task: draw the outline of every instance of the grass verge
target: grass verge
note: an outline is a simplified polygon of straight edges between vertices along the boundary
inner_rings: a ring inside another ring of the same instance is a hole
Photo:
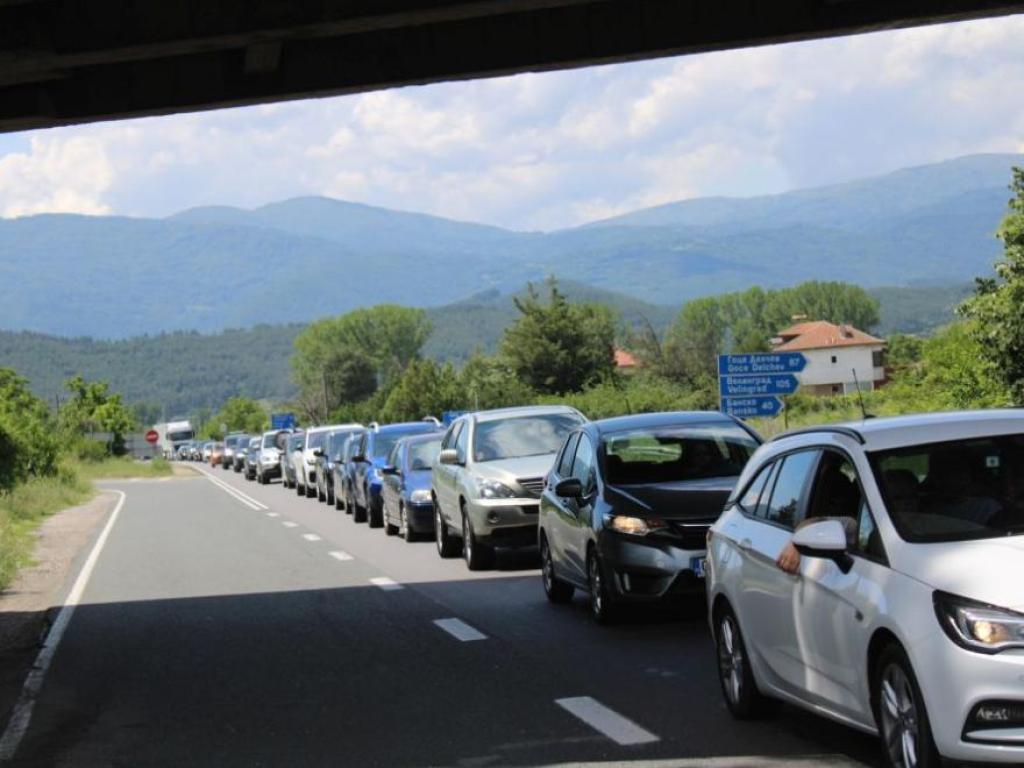
[[[97,461],[79,462],[74,466],[80,476],[88,480],[105,479],[152,478],[169,476],[174,473],[170,463],[163,459],[156,459],[146,462],[139,461],[126,457],[113,457]]]
[[[35,542],[34,532],[46,517],[61,510],[84,503],[96,493],[91,482],[81,476],[73,465],[63,465],[56,476],[33,479],[16,487],[8,493],[0,493],[0,589],[5,589],[14,579],[20,568],[31,563]]]

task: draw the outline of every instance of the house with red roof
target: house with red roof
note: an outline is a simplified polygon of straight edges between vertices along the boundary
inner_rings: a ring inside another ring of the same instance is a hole
[[[802,393],[817,395],[838,395],[856,393],[858,382],[862,391],[872,390],[886,383],[885,360],[886,342],[846,324],[838,325],[824,321],[800,322],[781,331],[772,343],[774,352],[802,352],[807,359],[807,366],[799,375]]]

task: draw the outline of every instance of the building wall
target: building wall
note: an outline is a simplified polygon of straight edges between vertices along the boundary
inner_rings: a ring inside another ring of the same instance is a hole
[[[885,380],[885,367],[875,367],[873,353],[884,349],[884,345],[873,345],[869,346],[843,347],[831,349],[806,350],[802,353],[807,357],[807,367],[798,377],[801,383],[801,391],[808,394],[841,394],[856,391],[854,369],[862,389],[870,390]]]

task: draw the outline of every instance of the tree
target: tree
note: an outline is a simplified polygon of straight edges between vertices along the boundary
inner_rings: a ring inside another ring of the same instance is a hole
[[[497,356],[488,356],[477,353],[473,355],[458,373],[459,390],[463,397],[461,407],[468,410],[482,410],[530,404],[535,401],[536,395],[525,382],[518,378],[507,359]]]
[[[370,396],[381,386],[390,386],[413,360],[417,360],[430,331],[430,325],[423,310],[392,305],[379,305],[315,322],[299,333],[294,342],[295,353],[292,358],[293,377],[300,390],[299,402],[311,418],[320,419],[339,408],[342,404],[360,401]]]
[[[1010,391],[1016,403],[1024,402],[1024,168],[1014,168],[1010,189],[1015,194],[1009,203],[1010,210],[997,233],[1004,246],[1004,257],[995,263],[995,277],[979,278],[976,282],[976,294],[960,306],[960,314],[975,321],[971,327],[981,357],[990,364],[1001,381]]]
[[[557,394],[577,391],[614,373],[615,318],[607,307],[591,303],[570,303],[558,289],[555,279],[549,278],[547,302],[542,301],[534,285],[530,283],[526,297],[513,299],[520,316],[505,332],[501,344],[501,351],[515,375],[537,392]]]
[[[93,432],[105,432],[113,435],[107,445],[107,452],[113,454],[124,453],[124,436],[136,426],[136,419],[131,409],[123,403],[121,394],[110,392],[109,384],[104,381],[88,381],[79,374],[65,382],[65,387],[71,394],[71,398],[62,405],[59,415],[60,430],[71,439],[80,439]]]
[[[431,360],[412,361],[391,390],[380,415],[381,421],[392,422],[417,420],[431,415],[439,418],[444,411],[460,409],[465,402],[460,392],[458,376],[451,364],[441,365]]]
[[[239,431],[254,434],[266,431],[269,427],[269,419],[266,409],[257,401],[247,397],[237,396],[229,399],[215,416],[209,421],[207,436],[211,438],[222,439],[221,425],[225,425],[228,432]]]
[[[0,491],[8,491],[17,483],[34,476],[53,474],[56,470],[60,443],[55,433],[52,420],[46,404],[31,393],[26,380],[9,368],[0,368]]]

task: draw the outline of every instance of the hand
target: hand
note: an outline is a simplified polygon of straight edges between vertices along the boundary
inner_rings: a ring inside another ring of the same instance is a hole
[[[787,573],[795,575],[799,573],[801,558],[800,554],[792,542],[787,542],[777,559],[776,563],[780,569]]]

